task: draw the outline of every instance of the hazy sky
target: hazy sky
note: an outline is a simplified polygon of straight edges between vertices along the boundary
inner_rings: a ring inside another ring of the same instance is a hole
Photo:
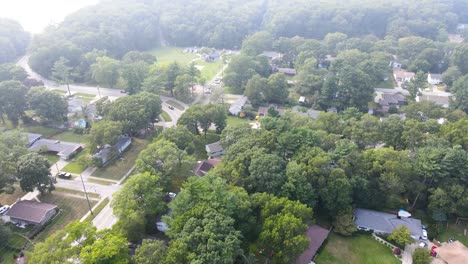
[[[65,16],[83,7],[97,3],[99,0],[0,0],[0,17],[4,17],[14,19],[21,23],[25,30],[34,33],[40,33],[48,24],[61,22]]]

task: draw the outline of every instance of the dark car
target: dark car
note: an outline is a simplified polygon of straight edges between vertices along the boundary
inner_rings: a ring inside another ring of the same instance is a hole
[[[174,107],[173,106],[169,106],[167,107],[171,110],[174,110]]]
[[[70,179],[72,175],[71,174],[71,173],[62,172],[57,175],[61,178],[68,179]]]

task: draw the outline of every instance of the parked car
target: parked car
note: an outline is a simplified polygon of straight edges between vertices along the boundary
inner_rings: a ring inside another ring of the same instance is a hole
[[[10,205],[4,205],[6,206],[2,206],[0,209],[0,215],[2,215],[8,211],[10,207],[8,206]]]
[[[422,238],[423,240],[427,240],[428,239],[427,234],[427,230],[423,229],[422,232]]]
[[[70,179],[72,177],[71,173],[61,172],[61,174],[60,172],[58,176],[61,178],[68,179]]]
[[[154,119],[153,122],[156,123],[160,122],[160,120],[158,119]]]
[[[174,110],[174,107],[173,106],[169,106],[167,107],[171,110]]]
[[[427,246],[428,245],[424,242],[421,242],[419,245],[420,248],[426,248]]]

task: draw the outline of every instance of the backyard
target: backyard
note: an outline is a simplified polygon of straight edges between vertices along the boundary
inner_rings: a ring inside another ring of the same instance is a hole
[[[86,168],[86,166],[84,166],[77,161],[80,156],[88,155],[87,154],[86,148],[84,151],[82,151],[71,160],[69,162],[61,171],[67,172],[75,174],[79,174],[83,172]]]
[[[151,142],[143,139],[134,138],[129,150],[124,153],[121,158],[118,159],[113,163],[103,168],[100,168],[95,171],[92,176],[115,180],[120,180],[134,165],[139,153]]]
[[[343,237],[334,233],[331,233],[315,260],[316,264],[373,264],[377,263],[382,264],[399,264],[401,263],[397,258],[393,256],[391,249],[376,241],[368,234],[357,234],[350,237]]]
[[[19,186],[15,186],[15,189],[13,193],[12,194],[2,193],[0,195],[0,204],[5,205],[10,205],[16,201],[18,199],[24,196],[28,192],[23,192]]]
[[[446,226],[440,227],[440,232],[438,236],[437,237],[438,240],[442,242],[447,242],[449,238],[451,238],[455,240],[458,240],[466,246],[468,247],[468,236],[464,236],[463,233],[464,233],[464,229],[468,229],[467,225],[461,225],[449,224],[448,229]]]
[[[235,126],[236,125],[245,124],[249,124],[249,122],[252,122],[247,118],[243,118],[232,116],[228,116],[227,119],[227,125]]]
[[[55,135],[51,137],[51,139],[68,142],[72,142],[83,143],[85,142],[85,135],[83,134],[74,133],[73,131],[67,131]]]

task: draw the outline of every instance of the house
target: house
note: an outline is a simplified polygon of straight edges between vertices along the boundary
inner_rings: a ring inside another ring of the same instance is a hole
[[[207,54],[203,54],[202,59],[206,62],[211,62],[219,60],[221,56],[219,53],[215,52]]]
[[[224,148],[220,143],[219,141],[207,145],[206,144],[205,149],[209,157],[218,157],[224,155],[225,150],[224,149]]]
[[[57,141],[59,140],[44,139],[40,138],[35,141],[29,148],[29,150],[34,151],[44,151],[53,153],[60,157],[61,159],[66,160],[70,159],[78,153],[83,149],[83,145],[79,143]]]
[[[393,71],[393,75],[396,81],[399,82],[409,82],[414,78],[415,74],[416,73],[411,72],[401,69],[394,69]]]
[[[451,243],[444,244],[440,247],[435,248],[435,252],[437,253],[437,259],[444,261],[447,264],[466,264],[468,260],[468,248],[465,246],[459,241],[455,241]]]
[[[108,145],[103,148],[98,152],[93,155],[92,158],[95,159],[99,160],[101,162],[102,166],[107,166],[108,162],[113,160],[114,156],[113,155],[119,156],[131,145],[132,141],[131,137],[125,136],[121,136],[114,145],[110,146]]]
[[[301,254],[297,260],[296,260],[295,264],[307,264],[311,263],[311,262],[324,242],[327,238],[329,234],[329,230],[323,228],[317,225],[313,225],[311,226],[310,226],[305,235],[309,238],[309,245],[305,252]]]
[[[456,34],[448,34],[448,38],[449,42],[456,43],[458,44],[463,42],[464,41],[464,37],[462,35]]]
[[[381,108],[381,112],[385,113],[389,113],[388,112],[391,107],[399,108],[400,106],[407,105],[406,99],[403,95],[398,93],[394,94],[390,94],[384,93],[379,95],[378,96],[378,103]]]
[[[441,74],[437,74],[429,73],[427,79],[428,83],[432,85],[434,85],[441,84],[442,82],[442,76]]]
[[[450,96],[438,95],[431,95],[423,94],[420,96],[418,96],[415,98],[416,102],[427,101],[431,101],[438,105],[441,105],[442,107],[447,108],[449,107],[450,100]]]
[[[296,74],[296,69],[292,68],[276,68],[277,72],[282,73],[287,76],[295,76]]]
[[[402,226],[406,226],[409,230],[413,239],[420,239],[422,236],[422,224],[420,220],[412,218],[401,217],[396,214],[392,214],[388,213],[375,211],[366,209],[356,208],[354,211],[354,220],[356,225],[359,230],[373,231],[374,233],[381,234],[391,234],[397,227]]]
[[[199,160],[195,166],[194,171],[195,175],[202,177],[203,176],[209,171],[214,168],[217,164],[221,162],[221,160],[217,159],[209,159],[201,161],[200,162]]]
[[[28,224],[35,225],[43,225],[53,217],[57,213],[58,209],[56,205],[38,202],[36,201],[22,200],[24,201],[18,201],[11,206],[10,210],[6,214],[10,219],[11,222],[18,223],[24,225]]]
[[[263,51],[260,55],[266,56],[269,60],[270,61],[277,61],[282,59],[282,54],[274,51]]]
[[[268,107],[259,107],[257,115],[257,118],[262,118],[268,115],[268,111],[270,107],[274,107],[274,108],[278,113],[279,116],[283,116],[285,112],[285,110],[277,107],[276,105],[271,105]]]
[[[246,96],[243,96],[239,98],[239,99],[232,103],[229,109],[229,113],[232,115],[237,116],[242,110],[246,103],[248,99]]]

